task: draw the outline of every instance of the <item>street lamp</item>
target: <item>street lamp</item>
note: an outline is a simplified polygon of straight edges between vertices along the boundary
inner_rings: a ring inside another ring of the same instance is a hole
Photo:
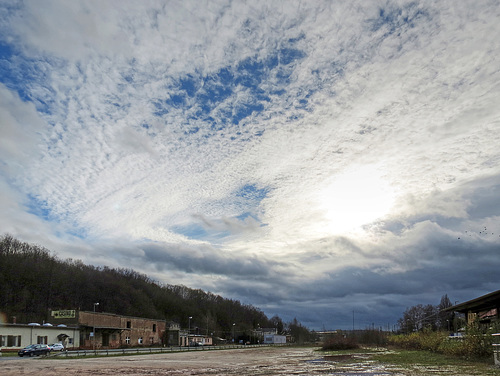
[[[233,323],[233,344],[235,341],[235,323]]]
[[[188,346],[190,346],[190,338],[189,340],[190,332],[190,321],[192,318],[192,316],[189,316],[188,319],[188,337],[187,335]]]
[[[93,308],[94,315],[93,316],[93,347],[95,353],[96,341],[95,324],[95,320],[96,306],[100,305],[99,304],[98,301],[97,303],[94,303]]]

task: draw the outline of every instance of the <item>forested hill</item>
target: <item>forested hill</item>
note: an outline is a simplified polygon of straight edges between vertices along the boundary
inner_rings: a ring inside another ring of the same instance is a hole
[[[48,250],[40,246],[22,242],[9,235],[4,235],[0,240],[0,312],[4,313],[9,323],[14,315],[19,323],[50,321],[49,310],[70,309],[93,310],[93,304],[99,301],[99,311],[132,316],[170,320],[178,322],[183,327],[188,327],[188,317],[192,317],[190,324],[192,329],[198,327],[202,334],[207,330],[221,336],[227,335],[235,322],[240,331],[249,331],[259,325],[263,327],[276,327],[276,320],[282,325],[281,319],[274,317],[270,319],[258,308],[248,305],[207,292],[176,285],[160,285],[146,276],[129,269],[115,269],[86,265],[78,260],[60,260]]]

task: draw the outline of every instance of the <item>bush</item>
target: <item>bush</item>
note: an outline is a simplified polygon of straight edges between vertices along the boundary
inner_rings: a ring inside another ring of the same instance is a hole
[[[355,336],[358,343],[363,345],[374,346],[386,346],[388,343],[388,336],[387,332],[384,332],[380,330],[369,329],[367,330],[359,331],[355,332]]]
[[[341,333],[338,333],[326,339],[322,346],[322,350],[328,350],[332,351],[345,350],[358,349],[359,345],[354,337],[350,337]]]
[[[473,323],[468,326],[464,337],[460,338],[450,339],[446,332],[436,332],[428,331],[416,332],[406,335],[394,335],[389,338],[389,344],[401,348],[409,350],[423,350],[461,357],[467,359],[473,359],[491,357],[493,350],[492,346],[493,340],[492,333],[499,331],[499,324],[494,324],[484,333],[479,323]]]

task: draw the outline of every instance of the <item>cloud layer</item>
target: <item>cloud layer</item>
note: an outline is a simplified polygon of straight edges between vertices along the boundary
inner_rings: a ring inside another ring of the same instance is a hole
[[[81,258],[86,263],[133,268],[163,282],[201,288],[259,306],[268,314],[297,319],[314,329],[351,327],[353,310],[358,325],[393,325],[407,306],[423,303],[437,304],[442,294],[461,301],[498,289],[493,272],[499,268],[500,113],[497,106],[500,93],[498,1],[441,2],[389,1],[335,3],[329,2],[185,2],[72,2],[52,0],[39,3],[7,1],[0,4],[0,138],[0,224],[3,232],[47,246],[63,257]]]

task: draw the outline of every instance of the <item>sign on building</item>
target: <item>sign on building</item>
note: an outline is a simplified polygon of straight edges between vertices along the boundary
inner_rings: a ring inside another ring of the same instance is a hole
[[[57,311],[52,311],[51,314],[52,317],[60,319],[73,318],[77,317],[76,316],[76,310],[59,310]]]

